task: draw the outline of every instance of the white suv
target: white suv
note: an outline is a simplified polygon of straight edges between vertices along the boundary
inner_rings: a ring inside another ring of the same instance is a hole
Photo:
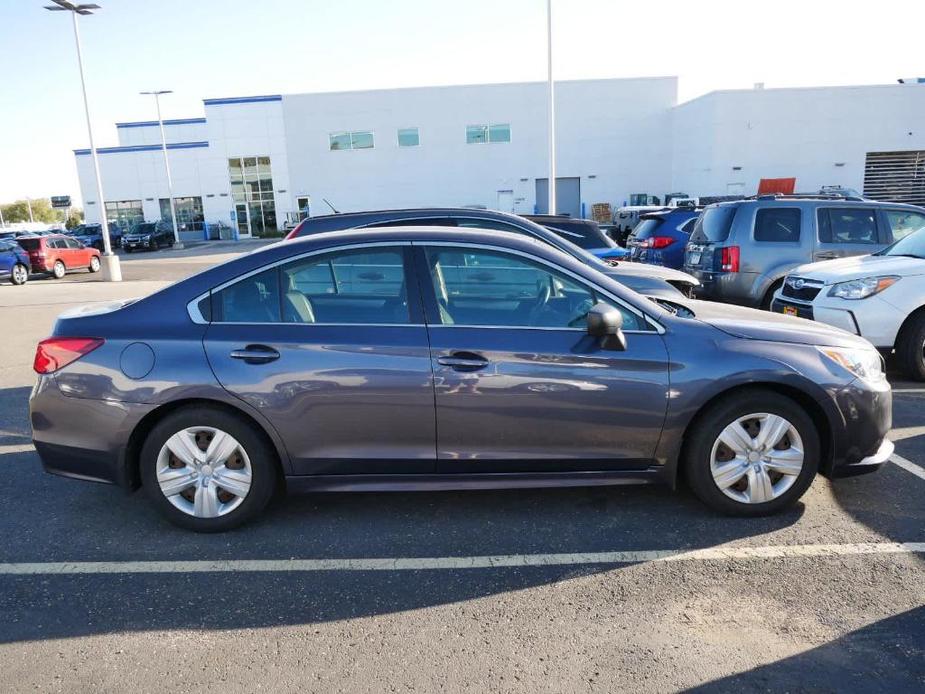
[[[775,293],[771,310],[827,323],[864,337],[885,354],[895,351],[899,366],[908,377],[925,381],[925,215],[910,214],[909,225],[918,225],[918,230],[902,238],[890,246],[872,255],[850,257],[798,266],[786,277],[783,286]]]

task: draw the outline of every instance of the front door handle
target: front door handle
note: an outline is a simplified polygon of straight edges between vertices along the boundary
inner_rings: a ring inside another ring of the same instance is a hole
[[[839,257],[837,253],[833,252],[818,252],[815,256],[817,259],[822,260],[834,259]]]
[[[461,351],[459,352],[454,352],[449,355],[438,357],[437,362],[441,365],[450,367],[458,371],[475,371],[486,367],[489,363],[486,358],[476,353]]]
[[[278,351],[270,347],[263,345],[255,344],[246,346],[244,349],[234,350],[230,353],[230,357],[234,359],[239,359],[249,364],[261,364],[271,362],[281,357]]]

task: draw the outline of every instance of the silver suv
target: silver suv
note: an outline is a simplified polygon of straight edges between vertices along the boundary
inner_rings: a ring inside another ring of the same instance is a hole
[[[925,215],[925,209],[898,203],[886,203],[840,195],[767,195],[749,199],[707,206],[695,226],[686,249],[683,270],[701,280],[698,296],[768,309],[774,294],[792,268],[810,262],[871,253],[892,243],[906,233],[906,221],[910,214]]]

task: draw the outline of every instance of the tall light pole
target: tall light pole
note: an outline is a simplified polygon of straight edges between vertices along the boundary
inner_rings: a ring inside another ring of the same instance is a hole
[[[549,150],[548,159],[549,170],[548,175],[548,214],[556,215],[556,145],[554,89],[553,74],[553,44],[552,21],[552,0],[547,0],[547,48],[548,66],[547,79],[548,101],[548,146]]]
[[[102,274],[105,281],[121,281],[122,277],[118,257],[113,254],[111,244],[102,186],[98,156],[93,137],[92,125],[84,75],[77,15],[91,15],[93,10],[100,9],[98,4],[76,4],[67,0],[50,0],[56,4],[44,8],[51,11],[69,11],[72,16],[81,85],[83,97],[96,184],[97,202],[100,212],[100,221],[103,239]]]
[[[161,136],[169,200],[174,236],[174,248],[178,249],[182,249],[183,245],[179,237],[177,217],[176,209],[172,189],[172,180],[170,171],[165,132],[159,104],[159,96],[165,94],[171,94],[173,90],[158,90],[154,91],[144,91],[139,93],[142,95],[153,95],[155,99],[158,122]]]

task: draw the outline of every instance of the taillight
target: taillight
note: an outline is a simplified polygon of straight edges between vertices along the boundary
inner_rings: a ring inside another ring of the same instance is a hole
[[[33,368],[38,374],[50,374],[74,362],[104,344],[104,340],[99,338],[75,337],[53,337],[41,341],[37,346]]]
[[[643,244],[646,248],[661,249],[671,245],[674,241],[673,237],[658,236],[647,238]]]
[[[729,246],[721,249],[721,271],[735,273],[739,272],[740,262],[740,248],[737,246]]]

